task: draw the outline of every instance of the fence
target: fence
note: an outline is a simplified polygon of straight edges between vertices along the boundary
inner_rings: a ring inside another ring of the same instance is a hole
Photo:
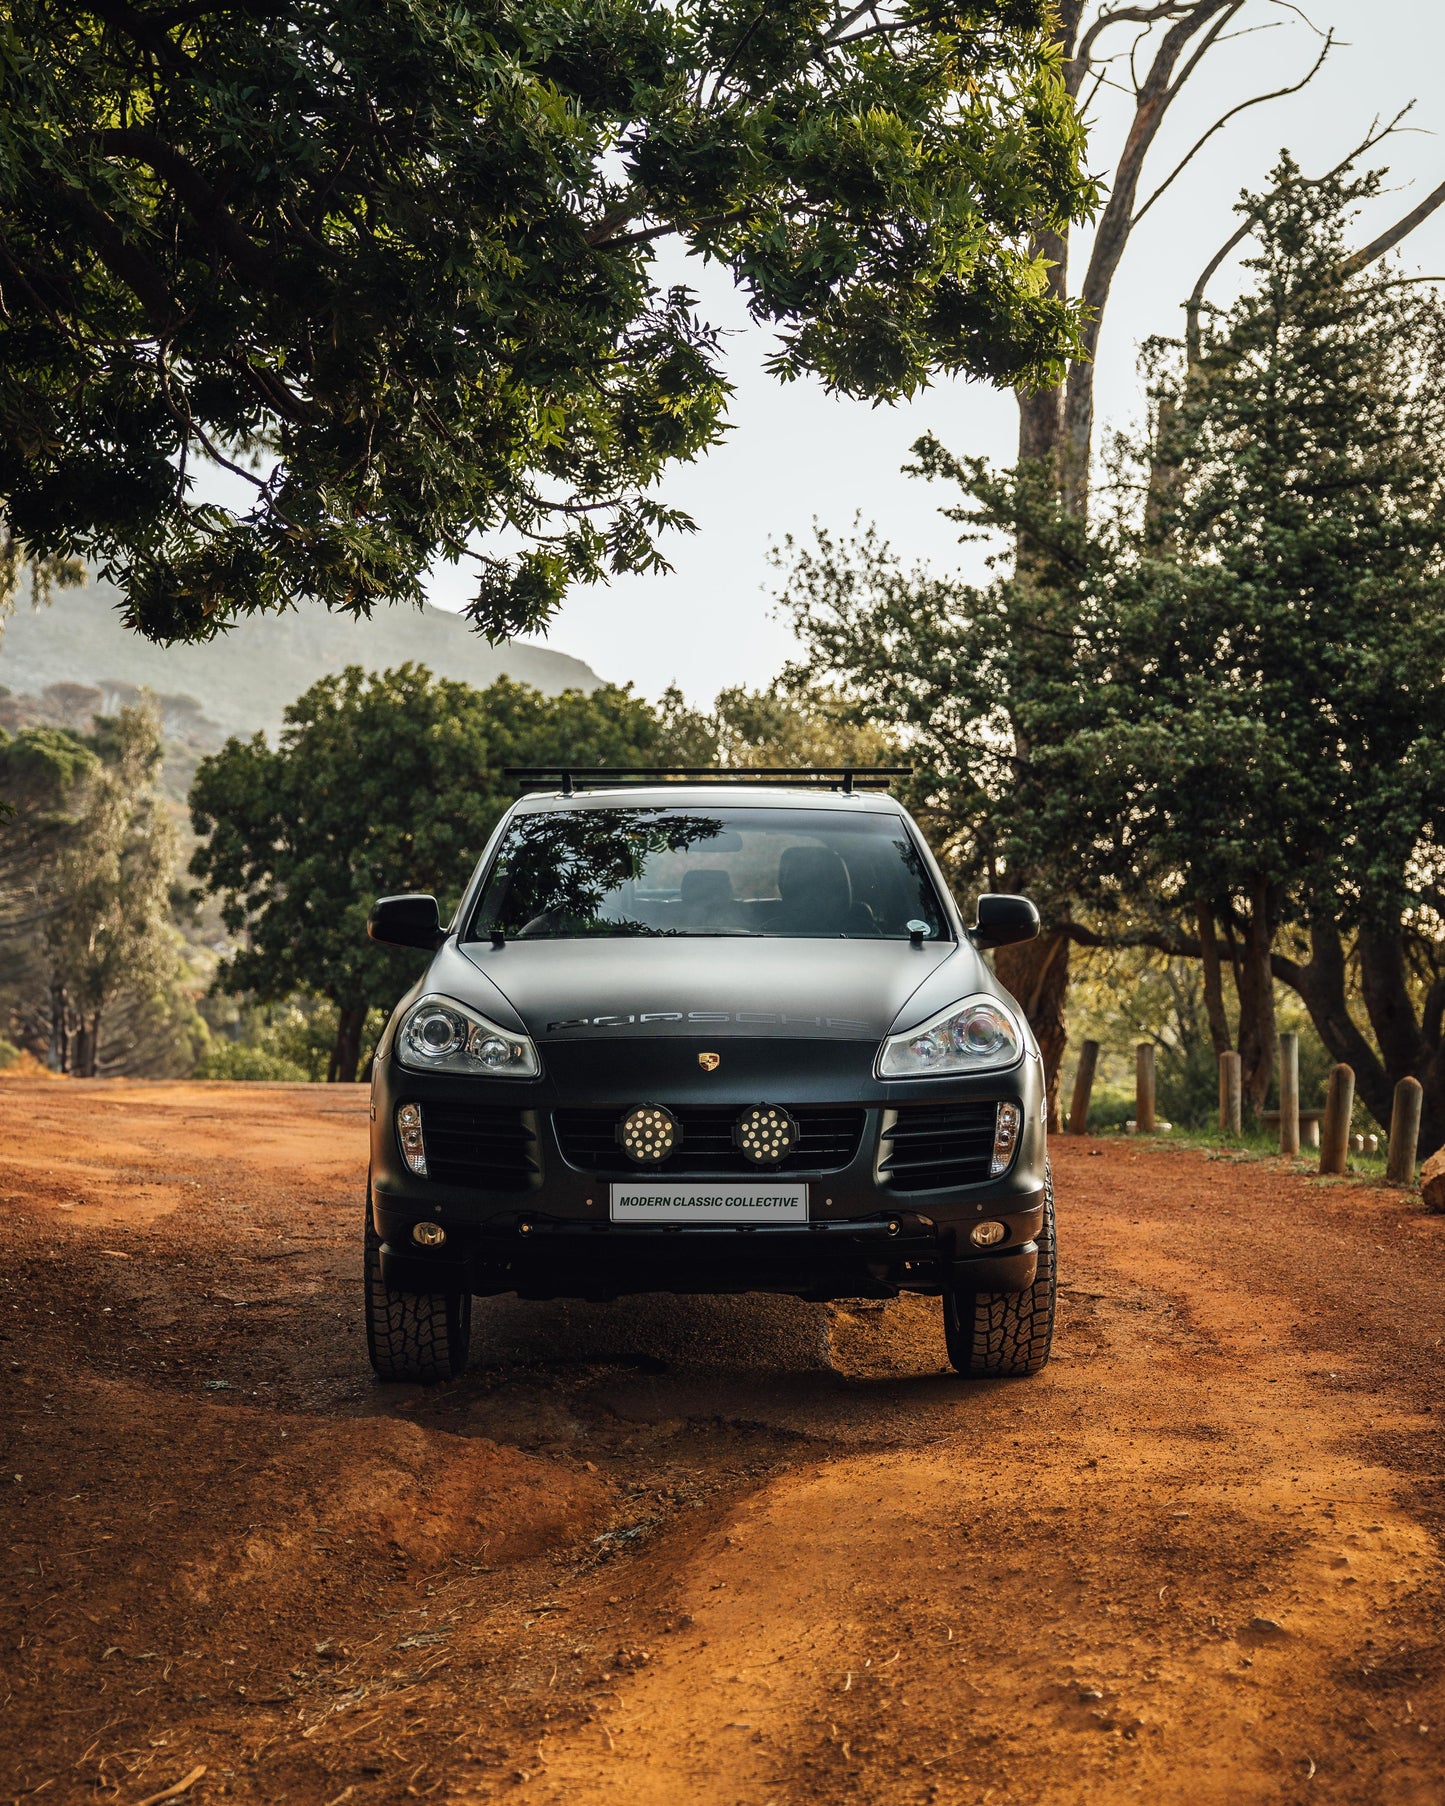
[[[1301,1110],[1299,1092],[1299,1037],[1291,1031],[1279,1035],[1279,1111],[1263,1113],[1263,1122],[1277,1122],[1281,1155],[1298,1156],[1304,1135],[1310,1148],[1319,1148],[1319,1173],[1338,1176],[1347,1172],[1349,1152],[1377,1152],[1378,1138],[1350,1134],[1355,1094],[1355,1072],[1345,1063],[1331,1068],[1324,1110]],[[1408,1187],[1415,1182],[1424,1089],[1416,1079],[1406,1076],[1396,1085],[1387,1148],[1386,1183]],[[1239,1053],[1227,1051],[1219,1055],[1219,1130],[1225,1136],[1240,1137],[1243,1124],[1242,1065]],[[1096,1039],[1082,1042],[1066,1128],[1071,1135],[1086,1135],[1101,1046]],[[1135,1132],[1153,1134],[1157,1129],[1155,1047],[1152,1042],[1140,1042],[1135,1050]]]

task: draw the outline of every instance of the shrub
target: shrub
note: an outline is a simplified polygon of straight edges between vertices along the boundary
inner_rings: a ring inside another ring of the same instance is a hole
[[[203,1079],[262,1082],[309,1082],[310,1075],[297,1063],[259,1047],[223,1042],[214,1042],[195,1067],[194,1078]]]

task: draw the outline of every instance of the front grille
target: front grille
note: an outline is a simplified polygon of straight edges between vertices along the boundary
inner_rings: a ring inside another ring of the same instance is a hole
[[[422,1105],[422,1123],[429,1176],[441,1182],[502,1191],[525,1191],[539,1170],[536,1154],[536,1138],[521,1110],[507,1107],[486,1108],[462,1103],[429,1102]]]
[[[944,1105],[908,1107],[899,1110],[896,1120],[882,1131],[883,1153],[880,1168],[895,1191],[910,1192],[977,1183],[988,1179],[995,1134],[997,1106],[994,1102],[970,1102]]]
[[[742,1110],[728,1107],[669,1107],[682,1128],[681,1146],[666,1160],[644,1169],[628,1158],[615,1139],[624,1110],[572,1109],[555,1112],[553,1120],[561,1150],[569,1165],[586,1172],[635,1176],[644,1171],[675,1175],[719,1176],[746,1173],[760,1179],[774,1173],[831,1172],[849,1165],[858,1154],[866,1112],[859,1108],[789,1105],[789,1110],[799,1126],[799,1138],[793,1150],[779,1163],[762,1168],[745,1159],[733,1143],[733,1128]]]

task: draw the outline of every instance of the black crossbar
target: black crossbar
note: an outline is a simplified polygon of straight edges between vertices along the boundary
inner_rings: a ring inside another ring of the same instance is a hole
[[[913,767],[856,766],[723,768],[690,766],[624,767],[507,767],[503,774],[527,791],[559,789],[566,796],[580,789],[601,789],[631,786],[641,783],[701,783],[783,785],[839,790],[848,795],[857,790],[886,790],[894,779],[911,776]]]

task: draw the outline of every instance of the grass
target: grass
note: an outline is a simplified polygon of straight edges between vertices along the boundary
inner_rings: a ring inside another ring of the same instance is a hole
[[[1106,1126],[1096,1133],[1125,1139],[1141,1147],[1157,1150],[1178,1147],[1204,1153],[1207,1158],[1238,1162],[1274,1162],[1295,1173],[1340,1182],[1336,1176],[1319,1175],[1319,1149],[1302,1149],[1299,1155],[1287,1159],[1280,1154],[1277,1132],[1262,1130],[1247,1132],[1238,1137],[1223,1136],[1216,1131],[1176,1127],[1171,1132],[1144,1136],[1126,1136],[1122,1130]],[[1387,1156],[1383,1149],[1375,1154],[1349,1154],[1345,1178],[1380,1187],[1386,1180]]]

